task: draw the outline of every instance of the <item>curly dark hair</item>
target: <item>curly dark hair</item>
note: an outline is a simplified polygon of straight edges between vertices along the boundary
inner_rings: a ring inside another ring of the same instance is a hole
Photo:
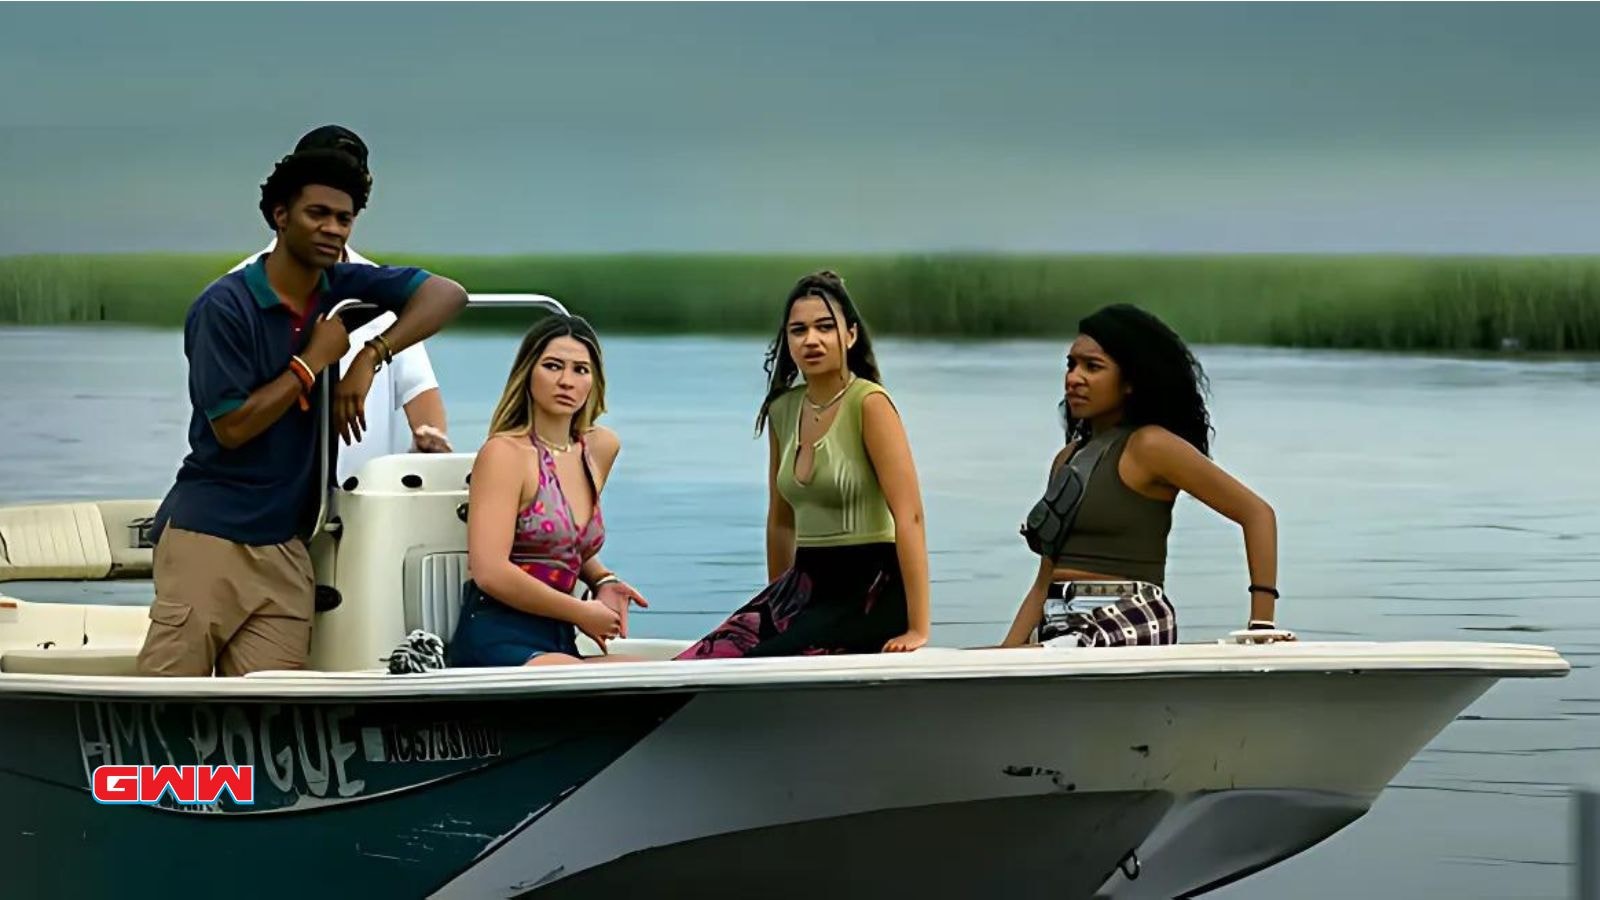
[[[764,369],[768,376],[768,391],[761,405],[756,421],[756,434],[761,434],[767,424],[771,405],[792,386],[798,373],[798,366],[788,351],[786,332],[790,312],[794,303],[801,299],[811,297],[822,299],[837,316],[842,316],[845,322],[837,328],[841,336],[851,325],[857,329],[857,340],[846,353],[846,365],[855,376],[875,382],[881,381],[868,329],[840,277],[832,271],[822,270],[802,277],[789,292],[784,304],[776,335],[766,352]]]
[[[1151,313],[1130,304],[1116,304],[1102,308],[1079,322],[1079,332],[1094,339],[1117,364],[1126,383],[1132,388],[1124,407],[1124,423],[1130,426],[1159,425],[1187,441],[1208,457],[1213,430],[1205,400],[1209,385],[1204,370],[1185,343],[1171,328]],[[1088,422],[1069,420],[1067,429],[1072,438],[1087,437]]]
[[[344,192],[352,198],[354,211],[358,213],[367,206],[372,182],[370,174],[347,152],[329,149],[315,149],[296,152],[282,158],[261,187],[260,211],[270,230],[277,231],[273,213],[278,206],[289,206],[306,186],[316,184]]]

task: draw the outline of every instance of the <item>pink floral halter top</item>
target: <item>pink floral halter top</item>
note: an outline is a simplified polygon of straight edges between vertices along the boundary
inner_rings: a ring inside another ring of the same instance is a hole
[[[530,439],[539,456],[539,484],[531,501],[519,511],[509,560],[525,572],[564,592],[571,592],[577,583],[582,562],[597,553],[605,541],[605,529],[597,491],[592,515],[582,528],[577,527],[571,507],[561,489],[553,453],[530,433]],[[579,448],[591,487],[597,484],[586,443],[580,437]]]

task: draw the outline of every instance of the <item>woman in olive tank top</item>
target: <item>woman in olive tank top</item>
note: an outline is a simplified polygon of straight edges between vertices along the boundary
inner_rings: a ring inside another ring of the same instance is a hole
[[[929,634],[929,583],[922,503],[904,426],[880,381],[867,330],[840,278],[829,271],[803,277],[788,294],[780,329],[766,355],[769,389],[757,418],[757,431],[769,430],[769,509],[766,530],[769,585],[713,631],[676,658],[683,659],[835,653],[904,652],[923,646]]]
[[[1042,556],[1035,580],[1025,596],[1002,645],[1019,646],[1028,643],[1043,619],[1046,598],[1065,598],[1067,583],[1090,581],[1142,582],[1137,598],[1084,628],[1079,642],[1093,646],[1108,643],[1176,643],[1176,617],[1163,589],[1172,508],[1178,494],[1184,491],[1242,527],[1248,566],[1249,629],[1266,631],[1279,640],[1293,637],[1276,629],[1277,528],[1273,507],[1209,459],[1211,425],[1204,397],[1206,382],[1203,370],[1179,336],[1154,316],[1134,306],[1118,303],[1083,319],[1068,354],[1064,406],[1069,445],[1056,456],[1051,468],[1052,480],[1078,454],[1095,459],[1063,540],[1050,556]]]

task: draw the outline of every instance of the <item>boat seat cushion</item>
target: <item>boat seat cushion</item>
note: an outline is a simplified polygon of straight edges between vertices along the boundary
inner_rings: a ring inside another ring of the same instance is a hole
[[[418,629],[437,635],[447,646],[459,622],[464,584],[468,577],[468,554],[464,552],[430,552],[411,556],[405,581],[404,624],[407,632]]]
[[[136,664],[139,646],[124,647],[66,647],[9,649],[0,654],[0,673],[17,674],[134,676],[138,674]]]
[[[104,522],[99,506],[93,502],[15,507],[0,510],[0,581],[104,578],[112,571],[113,559]]]
[[[88,580],[150,577],[154,552],[142,544],[158,502],[151,499],[30,505],[0,509],[0,582],[27,580]]]

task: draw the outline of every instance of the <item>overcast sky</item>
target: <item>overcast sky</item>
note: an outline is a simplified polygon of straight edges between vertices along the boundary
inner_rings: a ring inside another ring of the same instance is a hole
[[[376,252],[851,251],[976,249],[1026,251],[1349,251],[1586,252],[1600,248],[1600,9],[1590,6],[808,5],[109,5],[0,6],[0,252],[248,250],[268,237],[255,210],[259,182],[305,129],[334,120],[355,127],[371,144],[376,190],[353,244]]]

